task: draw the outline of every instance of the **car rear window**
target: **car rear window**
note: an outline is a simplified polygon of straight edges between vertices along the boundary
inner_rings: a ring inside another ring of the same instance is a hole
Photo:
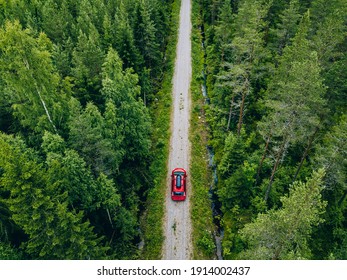
[[[173,192],[174,195],[179,196],[183,196],[184,194],[184,192]]]

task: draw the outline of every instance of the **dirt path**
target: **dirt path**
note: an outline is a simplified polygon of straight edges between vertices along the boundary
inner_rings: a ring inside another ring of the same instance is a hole
[[[165,240],[163,248],[163,259],[177,259],[182,260],[187,259],[191,259],[192,250],[191,245],[191,231],[190,204],[189,200],[191,191],[190,190],[189,170],[190,160],[190,143],[188,138],[189,134],[190,110],[191,104],[190,97],[191,67],[191,43],[190,39],[191,29],[191,0],[181,0],[179,36],[177,45],[175,70],[173,80],[173,109],[171,119],[171,129],[170,152],[168,166],[169,174],[168,174],[166,202],[166,214],[164,226],[164,232]],[[188,175],[187,182],[187,199],[183,202],[175,202],[171,200],[170,193],[170,179],[171,171],[176,167],[182,167],[186,170]]]

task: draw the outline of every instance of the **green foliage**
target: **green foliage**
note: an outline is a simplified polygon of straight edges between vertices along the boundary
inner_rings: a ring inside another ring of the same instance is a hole
[[[314,234],[316,242],[312,242],[312,246],[316,254],[320,258],[328,258],[330,252],[337,259],[345,259],[346,233],[346,213],[347,209],[346,199],[347,195],[346,182],[346,118],[344,114],[339,122],[325,136],[320,144],[316,148],[315,154],[313,158],[313,164],[318,167],[326,169],[326,175],[324,178],[326,188],[322,195],[328,202],[327,212],[324,216],[326,223],[319,228]],[[329,240],[328,245],[324,240]]]
[[[312,257],[308,245],[308,240],[313,228],[323,222],[321,215],[325,212],[326,202],[321,201],[321,187],[324,174],[323,169],[317,172],[313,173],[312,177],[305,183],[299,182],[294,183],[290,191],[289,196],[284,196],[281,198],[282,208],[277,210],[270,210],[264,214],[259,214],[256,220],[243,228],[240,233],[242,238],[246,243],[248,247],[239,257],[249,259],[303,259]]]
[[[197,244],[197,246],[201,248],[205,253],[206,255],[211,256],[214,254],[216,247],[212,239],[211,238],[211,233],[207,231],[204,231],[202,235],[204,236],[202,238],[198,239]]]
[[[267,50],[263,47],[264,43],[264,29],[266,25],[265,18],[268,12],[269,4],[261,1],[243,1],[239,7],[238,12],[235,16],[234,22],[232,26],[233,30],[229,35],[230,45],[228,44],[230,56],[227,56],[222,52],[223,57],[215,85],[215,90],[212,101],[219,107],[214,113],[220,114],[229,116],[225,128],[227,130],[231,129],[232,118],[236,121],[238,134],[240,134],[244,119],[246,103],[253,93],[253,89],[256,82],[264,71],[263,67],[259,68],[259,63],[267,59]],[[226,24],[230,25],[230,19],[221,20],[219,28],[226,28]],[[222,12],[220,16],[225,16]],[[228,39],[223,37],[223,41]],[[220,113],[221,107],[223,111]]]
[[[224,237],[222,243],[224,257],[230,259],[242,256],[243,245],[239,230],[251,221],[257,214],[274,211],[283,205],[280,198],[288,193],[290,184],[306,177],[318,168],[324,167],[327,172],[323,182],[328,186],[321,193],[328,204],[324,216],[326,222],[312,228],[312,238],[306,239],[306,249],[298,253],[288,252],[280,258],[344,258],[342,252],[345,247],[345,222],[347,192],[345,188],[346,171],[343,148],[346,89],[346,1],[335,0],[330,3],[322,0],[306,1],[291,0],[287,1],[221,1],[205,0],[199,2],[202,17],[201,28],[204,40],[207,90],[211,102],[206,108],[209,125],[209,143],[214,149],[218,173],[217,191]],[[254,257],[265,258],[269,249],[259,248],[259,254],[254,253]]]
[[[147,68],[151,69],[153,65],[157,65],[161,60],[161,54],[159,48],[159,42],[156,41],[156,37],[157,29],[154,22],[151,17],[153,13],[152,9],[156,7],[151,7],[152,1],[144,0],[146,1],[141,1],[137,12],[138,16],[138,20],[136,24],[137,26],[135,33],[136,44],[139,48],[139,50],[144,59],[145,64]]]
[[[150,168],[150,172],[153,178],[153,185],[148,192],[148,197],[146,205],[147,210],[141,221],[141,227],[144,233],[144,241],[145,245],[141,255],[143,259],[157,259],[161,258],[162,250],[162,246],[164,238],[163,233],[163,226],[164,206],[163,202],[165,199],[167,176],[167,161],[169,153],[170,126],[171,106],[171,101],[172,79],[174,71],[174,63],[176,55],[176,49],[178,29],[180,5],[181,1],[172,1],[172,16],[169,35],[168,45],[166,54],[167,61],[161,90],[157,93],[157,99],[150,111],[153,122],[151,135],[153,144],[151,154],[152,160]]]
[[[226,139],[223,156],[218,166],[218,174],[221,181],[218,186],[217,192],[219,198],[222,203],[222,210],[224,213],[235,206],[240,206],[243,208],[249,208],[251,199],[257,171],[257,165],[252,158],[246,159],[248,156],[248,152],[254,135],[251,135],[249,139],[246,139],[246,134],[243,129],[240,136],[230,133]]]
[[[240,165],[246,158],[247,150],[251,142],[252,135],[248,140],[246,134],[243,129],[240,136],[230,132],[225,141],[224,150],[218,169],[220,174],[221,174],[222,178],[226,178],[233,174]]]
[[[108,174],[112,174],[116,172],[119,167],[122,157],[122,151],[117,149],[118,148],[115,144],[120,141],[116,138],[113,142],[113,135],[105,135],[105,120],[96,106],[89,102],[83,112],[74,111],[75,116],[72,117],[70,123],[70,135],[69,140],[71,147],[77,150],[91,168],[95,174],[103,173]]]
[[[316,166],[320,167],[325,169],[327,174],[325,178],[325,182],[328,187],[332,188],[343,187],[345,190],[346,176],[347,160],[346,162],[347,154],[347,115],[344,114],[338,124],[332,127],[331,131],[326,134],[321,144],[317,146],[317,148],[314,160]]]
[[[124,2],[120,2],[119,7],[116,13],[114,18],[115,22],[114,24],[115,28],[115,36],[113,45],[119,54],[126,68],[131,68],[137,69],[141,63],[143,58],[141,57],[138,49],[135,43],[134,36],[134,32],[131,26],[131,21],[130,23],[131,17],[128,8],[130,9],[129,4],[125,4],[126,2],[122,1]]]
[[[201,91],[201,75],[203,64],[203,51],[200,44],[201,36],[199,33],[198,24],[200,19],[198,3],[193,3],[192,10],[192,22],[193,26],[192,33],[192,73],[193,77],[191,82],[192,104],[192,109],[190,125],[191,156],[190,179],[192,194],[190,199],[191,203],[192,227],[194,239],[193,240],[193,259],[211,259],[215,257],[216,252],[216,248],[214,240],[214,229],[210,195],[210,187],[212,179],[211,172],[208,167],[208,156],[206,148],[207,142],[206,124],[205,120],[204,107]]]
[[[66,102],[68,95],[59,89],[60,78],[53,66],[50,52],[52,48],[52,44],[45,34],[41,32],[39,36],[34,36],[34,31],[29,29],[23,29],[18,21],[11,22],[7,21],[4,29],[0,29],[0,50],[1,54],[0,59],[1,65],[0,74],[3,81],[4,89],[1,95],[2,100],[8,99],[14,111],[14,115],[18,118],[23,126],[28,128],[33,131],[42,133],[44,129],[57,132],[57,129],[63,125],[62,122],[68,114],[65,110]]]
[[[107,57],[103,66],[103,86],[102,93],[107,101],[113,102],[116,109],[116,115],[117,117],[116,124],[122,131],[121,137],[123,137],[122,148],[127,151],[125,157],[130,160],[138,159],[146,157],[148,155],[150,146],[149,134],[150,128],[150,121],[149,114],[142,101],[137,99],[140,92],[140,87],[137,85],[138,81],[138,77],[129,68],[125,71],[122,70],[122,62],[117,53],[111,48],[108,53]]]
[[[46,1],[42,1],[41,7],[42,15],[41,24],[42,28],[45,32],[49,38],[55,42],[63,43],[66,37],[71,30],[71,26],[73,21],[73,17],[69,9],[67,1],[61,1],[50,0]]]
[[[97,31],[94,27],[88,36],[81,29],[78,37],[78,42],[72,54],[72,61],[73,65],[72,70],[72,74],[75,79],[75,83],[78,89],[77,90],[78,97],[80,98],[81,102],[85,103],[89,101],[94,100],[98,97],[90,95],[97,95],[100,88],[100,79],[101,69],[104,53],[100,46],[99,35]]]
[[[168,146],[171,79],[173,69],[180,1],[141,0],[129,1],[83,0],[79,1],[63,0],[1,1],[0,8],[0,167],[0,258],[16,259],[21,258],[136,258],[139,220],[147,194],[149,211],[142,218],[145,240],[144,258],[159,258],[162,237],[161,219],[163,212],[162,202]],[[345,163],[346,59],[346,0],[283,1],[251,0],[228,1],[202,0],[193,2],[195,16],[201,13],[194,24],[193,40],[204,40],[206,56],[193,54],[197,70],[205,63],[207,78],[196,73],[191,92],[198,96],[200,81],[206,78],[211,106],[204,106],[196,96],[192,130],[194,143],[192,171],[195,191],[193,202],[194,227],[211,228],[208,196],[203,188],[209,179],[203,148],[206,138],[214,148],[218,174],[218,202],[222,205],[221,222],[225,230],[223,249],[225,258],[240,257],[243,246],[239,230],[260,212],[278,219],[286,210],[280,198],[287,195],[289,183],[306,176],[319,167],[325,168],[323,197],[328,203],[324,224],[301,222],[313,238],[298,231],[295,241],[299,246],[296,252],[287,241],[275,258],[346,258],[346,168]],[[196,231],[196,258],[208,258],[213,250],[211,233]],[[258,246],[256,257],[269,256],[269,248]],[[200,119],[206,108],[209,136]],[[258,218],[258,223],[265,226],[269,218]],[[107,251],[101,240],[106,240],[112,249]]]
[[[29,174],[33,180],[27,187],[29,192],[42,199],[42,209],[47,210],[47,216],[35,214],[38,222],[30,224],[30,218],[17,220],[13,218],[19,210],[10,208],[11,197],[9,190],[0,190],[1,239],[8,248],[14,248],[29,258],[137,258],[137,250],[139,221],[149,186],[154,182],[149,173],[149,167],[155,156],[151,155],[151,120],[147,106],[156,106],[153,102],[157,98],[165,65],[163,60],[166,49],[172,1],[146,0],[127,1],[85,0],[77,1],[65,0],[31,1],[17,0],[0,2],[0,129],[16,138],[19,134],[23,140],[23,151],[29,150],[30,160],[22,155],[23,166],[16,162],[18,170],[33,168],[37,175]],[[63,238],[70,242],[68,229],[65,236],[62,228],[55,229],[53,224],[64,222],[68,226],[84,232],[89,243],[85,246],[77,237],[72,237],[80,245],[75,246],[74,253],[67,247],[66,256],[58,246],[65,246]],[[35,241],[35,234],[45,226],[56,231],[59,238],[57,245],[48,248],[48,240]],[[0,180],[15,180],[14,175],[0,168]],[[21,211],[32,213],[34,200],[28,198]],[[90,250],[90,256],[84,253],[93,242],[95,249]],[[111,250],[106,251],[102,240],[107,241]],[[17,185],[23,184],[19,174]]]
[[[218,53],[220,53],[221,59],[223,62],[225,58],[229,58],[232,54],[231,52],[232,46],[232,41],[233,33],[235,32],[233,24],[233,15],[232,8],[230,4],[230,1],[222,1],[225,2],[221,5],[219,19],[217,26],[215,27],[216,31],[216,43],[219,44],[219,49]]]
[[[89,211],[94,208],[93,201],[95,200],[97,193],[96,185],[89,170],[87,169],[86,164],[76,151],[72,150],[65,150],[63,153],[57,153],[51,152],[47,154],[47,161],[49,181],[54,187],[62,193],[68,192],[69,196],[67,198],[69,205],[72,209],[76,209]]]
[[[323,97],[325,90],[322,79],[320,75],[320,69],[316,53],[309,50],[309,43],[306,37],[308,27],[306,22],[308,18],[304,18],[298,32],[293,41],[293,44],[285,49],[278,68],[268,90],[268,98],[266,105],[271,113],[266,117],[260,132],[263,135],[269,134],[269,130],[274,138],[283,135],[287,142],[296,143],[302,141],[308,137],[319,124],[319,114],[323,113],[325,102],[322,97]]]
[[[292,45],[286,47],[279,61],[279,65],[275,72],[272,80],[269,84],[265,104],[268,113],[264,116],[262,122],[258,123],[259,132],[265,140],[267,138],[273,142],[271,146],[273,155],[275,159],[270,178],[269,184],[265,193],[265,200],[268,199],[275,174],[289,147],[293,145],[303,145],[309,137],[314,137],[321,124],[321,117],[325,114],[326,106],[326,102],[323,97],[325,93],[325,88],[320,72],[321,71],[316,52],[310,50],[307,34],[310,23],[307,12],[304,16],[299,26],[298,31],[293,40]]]
[[[291,0],[286,8],[279,14],[280,21],[275,27],[270,30],[272,36],[270,40],[272,40],[274,45],[275,51],[280,55],[281,55],[284,47],[291,43],[290,41],[294,36],[298,28],[298,23],[301,16],[299,10],[300,6],[298,0]]]
[[[21,253],[17,250],[9,246],[8,244],[0,242],[0,260],[21,260],[22,258],[22,257]]]
[[[49,180],[45,170],[42,165],[37,161],[37,157],[32,150],[26,148],[22,141],[9,136],[1,134],[0,143],[0,167],[3,171],[0,182],[0,184],[4,190],[10,192],[10,197],[5,201],[11,212],[13,221],[22,229],[28,237],[27,241],[20,244],[25,251],[34,258],[47,259],[79,259],[100,258],[104,257],[107,247],[102,246],[101,239],[96,236],[92,229],[89,222],[83,220],[83,212],[68,211],[67,192],[59,192]]]
[[[218,193],[219,197],[223,202],[223,209],[229,209],[233,206],[238,205],[244,208],[250,207],[250,199],[252,196],[252,187],[254,186],[256,170],[256,164],[251,164],[246,161],[244,161],[243,165],[238,168],[229,178],[225,180],[225,184],[218,189]]]

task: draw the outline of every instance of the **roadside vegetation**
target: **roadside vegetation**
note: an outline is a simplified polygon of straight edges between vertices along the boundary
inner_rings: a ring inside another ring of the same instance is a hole
[[[224,235],[222,246],[224,259],[346,259],[347,234],[346,143],[346,90],[347,56],[346,23],[347,3],[343,0],[326,1],[322,0],[237,0],[199,0],[203,16],[202,24],[205,32],[207,85],[210,99],[206,114],[209,125],[209,143],[214,149],[218,181],[216,188],[217,202],[220,206],[222,228]]]
[[[192,74],[191,91],[192,105],[190,129],[191,153],[191,181],[192,187],[191,205],[193,244],[193,259],[211,259],[215,258],[215,244],[213,238],[214,227],[211,206],[211,200],[209,192],[212,181],[211,171],[208,165],[209,157],[207,153],[207,145],[208,141],[207,124],[205,118],[205,101],[202,92],[203,79],[202,75],[204,60],[204,53],[202,48],[200,8],[197,2],[193,0],[192,7]]]
[[[164,242],[163,231],[163,221],[165,205],[165,196],[167,185],[167,163],[169,154],[170,136],[171,134],[170,127],[172,96],[172,80],[174,71],[176,55],[176,48],[178,37],[180,5],[181,0],[175,0],[172,4],[172,12],[170,22],[170,28],[165,59],[165,72],[161,88],[151,109],[151,113],[153,121],[152,139],[153,145],[153,161],[150,168],[151,175],[153,176],[153,186],[148,193],[146,206],[146,210],[141,223],[144,233],[144,238],[145,246],[141,256],[144,259],[161,259],[163,240]]]

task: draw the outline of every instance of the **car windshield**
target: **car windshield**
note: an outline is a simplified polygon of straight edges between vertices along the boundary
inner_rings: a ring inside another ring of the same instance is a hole
[[[174,173],[175,175],[179,175],[183,176],[184,174],[184,172],[182,171],[175,171]]]

